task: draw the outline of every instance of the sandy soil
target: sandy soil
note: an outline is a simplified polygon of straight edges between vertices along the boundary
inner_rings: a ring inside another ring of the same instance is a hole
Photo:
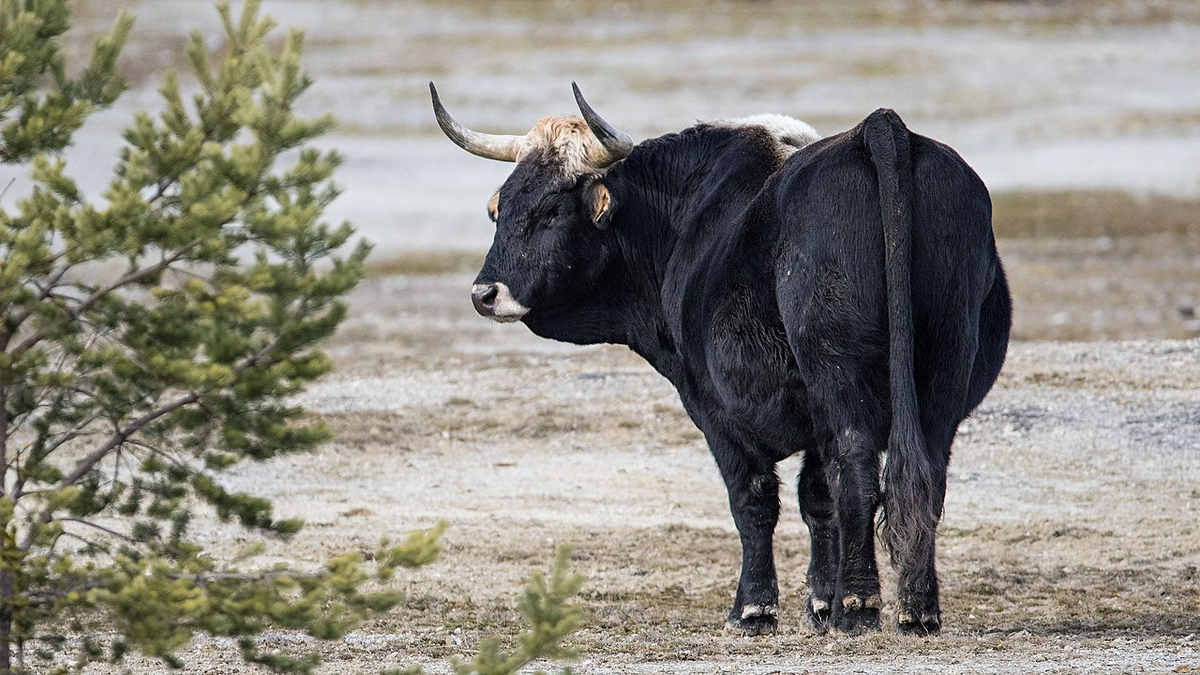
[[[580,673],[818,673],[833,672],[1046,673],[1200,672],[1200,411],[1200,340],[1103,343],[1015,343],[995,391],[962,427],[955,452],[939,554],[946,630],[939,638],[919,639],[884,633],[856,638],[814,634],[802,622],[807,535],[794,507],[786,508],[776,538],[783,612],[779,635],[749,639],[723,630],[723,617],[735,589],[739,550],[722,483],[700,435],[685,417],[670,386],[623,347],[571,347],[540,340],[521,326],[495,326],[473,315],[466,298],[469,276],[371,279],[355,293],[353,314],[332,349],[341,370],[306,393],[303,403],[327,419],[338,432],[338,440],[312,455],[240,468],[231,485],[272,497],[281,515],[304,517],[309,525],[289,547],[271,546],[261,563],[287,558],[302,565],[446,518],[445,553],[437,563],[400,577],[409,598],[406,605],[332,645],[319,645],[292,635],[272,634],[267,644],[319,648],[329,673],[366,673],[417,662],[442,673],[451,654],[470,654],[483,636],[512,637],[518,630],[517,593],[531,570],[545,568],[559,542],[574,548],[573,567],[588,578],[581,597],[588,623],[572,640]],[[236,672],[235,650],[225,641],[201,640],[187,654],[191,672]],[[202,524],[216,555],[229,555],[247,543],[242,536]],[[785,482],[794,480],[796,462],[779,467]],[[895,586],[885,577],[885,599]]]

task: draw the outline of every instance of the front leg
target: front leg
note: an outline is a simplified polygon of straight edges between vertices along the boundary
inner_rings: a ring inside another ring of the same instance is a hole
[[[773,555],[773,534],[779,516],[778,478],[773,464],[751,456],[742,445],[709,434],[709,444],[727,488],[731,511],[740,536],[742,548],[742,567],[735,601],[726,621],[729,628],[753,635],[772,633],[777,629],[778,587]]]

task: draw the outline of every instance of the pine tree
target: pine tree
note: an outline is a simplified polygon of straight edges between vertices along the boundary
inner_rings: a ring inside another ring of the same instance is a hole
[[[237,569],[243,559],[218,564],[189,534],[189,524],[202,507],[263,537],[287,539],[300,529],[300,521],[275,518],[269,500],[223,488],[221,474],[243,460],[262,460],[312,449],[331,435],[289,400],[332,366],[318,347],[346,315],[342,297],[362,279],[368,245],[351,243],[352,227],[324,223],[322,213],[339,192],[331,179],[340,157],[312,148],[310,142],[333,127],[333,118],[299,119],[293,105],[311,83],[299,64],[303,35],[290,31],[279,50],[266,43],[274,24],[249,0],[237,18],[226,1],[217,6],[226,38],[220,55],[210,54],[202,34],[192,34],[186,55],[200,91],[185,103],[177,75],[166,74],[161,114],[136,116],[100,206],[84,198],[59,155],[92,112],[112,104],[125,88],[115,64],[134,20],[122,12],[109,33],[95,42],[89,67],[70,78],[56,41],[69,27],[68,0],[0,0],[0,165],[30,174],[28,195],[11,211],[0,201],[0,632],[0,675],[30,670],[68,672],[98,658],[118,662],[131,649],[179,666],[175,653],[197,633],[235,637],[243,659],[278,672],[311,672],[316,656],[262,653],[254,638],[269,627],[298,630],[321,639],[336,639],[402,599],[384,584],[397,568],[425,565],[439,555],[442,525],[370,551],[334,556],[313,572]],[[569,554],[561,548],[549,578],[535,574],[520,603],[530,627],[508,654],[494,640],[485,642],[475,660],[452,664],[461,675],[509,674],[538,658],[570,655],[559,643],[580,625],[581,610],[567,603],[582,581],[567,571]],[[97,625],[116,629],[119,639],[102,643],[93,637]]]
[[[265,41],[274,24],[249,0],[238,18],[220,4],[226,42],[221,55],[211,56],[202,35],[193,34],[186,54],[200,92],[185,103],[176,74],[165,77],[162,114],[136,116],[101,206],[85,199],[58,155],[92,112],[111,104],[124,89],[115,62],[134,21],[125,13],[94,46],[89,67],[71,79],[56,44],[70,23],[67,0],[0,0],[0,164],[30,175],[28,196],[0,211],[0,671],[68,669],[96,658],[120,659],[129,648],[167,660],[196,633],[238,637],[243,658],[282,671],[311,671],[314,658],[259,653],[253,637],[269,626],[302,630],[321,639],[337,637],[401,600],[395,590],[367,590],[372,572],[385,580],[397,566],[423,564],[437,555],[437,529],[370,553],[371,572],[359,552],[334,557],[313,573],[282,568],[245,572],[216,563],[189,535],[189,522],[200,507],[267,537],[289,538],[302,523],[274,517],[268,500],[223,488],[220,473],[242,460],[264,460],[313,448],[330,436],[325,425],[308,420],[290,398],[332,366],[316,345],[332,333],[347,312],[341,298],[361,279],[368,246],[351,242],[351,226],[326,224],[321,212],[339,193],[331,178],[340,157],[311,148],[310,141],[333,127],[333,118],[299,119],[293,105],[311,82],[299,66],[302,35],[294,31],[273,51]],[[100,615],[122,638],[102,645],[89,638],[88,623]],[[42,661],[76,644],[76,663]]]

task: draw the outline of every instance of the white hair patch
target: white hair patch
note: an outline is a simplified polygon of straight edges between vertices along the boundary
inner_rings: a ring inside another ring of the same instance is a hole
[[[820,134],[809,124],[789,116],[777,114],[768,113],[739,118],[718,120],[711,123],[715,126],[734,127],[759,127],[776,139],[781,155],[785,157],[821,138]]]

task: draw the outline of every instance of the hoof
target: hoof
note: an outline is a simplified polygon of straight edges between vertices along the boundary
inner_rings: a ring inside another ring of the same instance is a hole
[[[831,604],[827,601],[809,596],[806,606],[806,615],[812,627],[820,633],[825,633],[829,630],[832,613],[832,609]]]
[[[739,632],[746,636],[752,636],[774,634],[777,629],[777,621],[778,607],[774,605],[762,605],[750,604],[743,607],[739,613],[735,607],[728,618],[726,626],[730,630]]]
[[[881,629],[880,618],[880,610],[883,604],[880,596],[876,594],[865,597],[851,594],[846,596],[842,600],[842,612],[833,622],[835,627],[839,632],[850,635],[856,635],[868,632],[876,632]]]
[[[921,636],[937,635],[940,631],[941,621],[939,612],[928,612],[917,615],[913,613],[901,611],[897,614],[898,630],[901,634]]]
[[[883,603],[880,595],[876,594],[864,598],[856,595],[847,595],[842,599],[843,608],[848,611],[852,610],[871,609],[877,610],[882,609]]]

